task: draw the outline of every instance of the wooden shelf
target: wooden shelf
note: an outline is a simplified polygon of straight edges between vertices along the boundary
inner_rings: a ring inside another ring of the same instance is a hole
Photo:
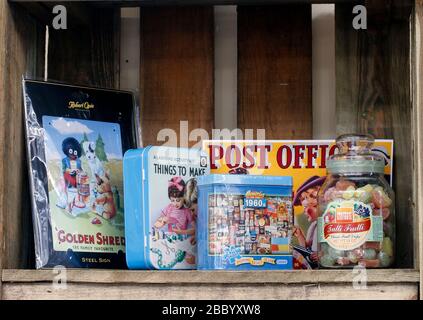
[[[308,283],[343,283],[352,282],[357,275],[350,270],[321,270],[267,271],[246,272],[240,271],[144,271],[110,270],[87,269],[66,269],[67,282],[75,283],[136,284],[196,283],[197,284],[240,284],[263,283],[289,284]],[[417,283],[419,280],[419,272],[411,269],[382,269],[380,270],[372,269],[367,271],[368,282],[373,283]],[[53,281],[55,275],[52,270],[23,270],[8,269],[3,270],[2,279],[3,282],[44,282]]]
[[[250,299],[256,297],[274,299],[418,299],[419,272],[417,270],[403,269],[367,270],[367,288],[355,289],[352,281],[357,280],[357,275],[351,270],[282,271],[235,272],[219,271],[150,271],[82,270],[70,269],[66,271],[66,291],[62,288],[53,286],[56,275],[52,270],[9,270],[2,272],[3,291],[2,295],[4,299],[61,299],[65,298],[76,299],[86,297],[93,299],[207,299]]]
[[[130,6],[149,5],[153,6],[164,5],[233,5],[238,4],[242,5],[251,4],[281,4],[304,3],[335,3],[358,2],[358,0],[66,0],[69,2],[83,2],[95,4],[108,5]],[[8,0],[12,2],[28,3],[35,2],[54,2],[58,5],[58,0]]]

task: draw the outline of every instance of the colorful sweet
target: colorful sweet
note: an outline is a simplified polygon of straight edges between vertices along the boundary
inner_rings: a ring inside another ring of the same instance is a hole
[[[386,207],[381,209],[383,220],[385,220],[389,218],[390,214],[390,209]]]
[[[342,198],[346,200],[349,200],[353,198],[354,197],[355,189],[353,186],[348,187],[345,191],[344,189],[344,192],[342,194]]]
[[[348,260],[349,258],[350,263],[355,264],[359,261],[358,260],[363,256],[357,254],[355,251],[348,251],[347,256]]]
[[[329,255],[325,255],[320,258],[320,263],[321,265],[326,267],[330,267],[334,265],[336,261],[336,259]]]
[[[370,202],[372,198],[372,194],[373,188],[370,184],[367,184],[366,186],[356,189],[354,196],[356,198],[360,201],[365,203],[369,203]]]
[[[326,213],[323,217],[324,224],[336,224],[337,220],[337,213],[336,206],[328,206],[329,203],[337,202],[340,203],[347,202],[362,203],[369,206],[373,216],[381,216],[384,220],[382,225],[384,237],[379,241],[367,241],[363,244],[355,249],[342,251],[335,249],[325,242],[321,243],[320,264],[324,267],[346,267],[356,265],[360,265],[367,268],[388,267],[393,263],[393,244],[391,238],[393,231],[393,222],[391,218],[392,201],[382,187],[376,185],[366,184],[361,187],[355,188],[355,184],[351,183],[347,180],[342,180],[342,183],[337,183],[335,187],[328,188],[323,195]]]
[[[376,208],[387,208],[391,206],[392,201],[389,197],[384,191],[382,187],[376,187],[372,193],[372,201]]]
[[[385,252],[379,252],[378,257],[378,258],[382,267],[386,267],[390,266],[392,259],[392,257],[388,254]]]
[[[324,267],[345,267],[351,265],[360,265],[367,268],[388,267],[392,264],[394,254],[392,241],[388,235],[392,237],[393,227],[393,221],[390,222],[392,201],[385,190],[381,186],[369,184],[357,187],[357,184],[352,181],[342,179],[337,182],[334,187],[328,188],[323,194],[324,207],[327,213],[323,216],[323,222],[326,224],[336,223],[336,207],[327,206],[332,202],[353,201],[358,203],[362,203],[369,206],[372,211],[373,216],[382,216],[383,220],[383,233],[385,236],[382,241],[368,241],[356,249],[343,251],[332,248],[328,243],[321,243],[320,264]]]
[[[377,254],[375,249],[373,249],[367,248],[369,249],[364,249],[363,251],[364,255],[363,253],[363,258],[366,260],[374,260],[376,258]]]
[[[334,249],[334,248],[329,246],[328,249],[328,255],[329,255],[335,259],[340,258],[338,257],[343,257],[345,256],[345,252],[340,250]]]
[[[335,188],[340,191],[342,191],[350,189],[352,187],[354,190],[355,188],[355,183],[351,181],[342,179],[336,183],[336,187]]]
[[[351,263],[348,257],[339,257],[336,261],[337,264],[341,266],[349,265]]]
[[[359,265],[366,268],[375,268],[380,267],[380,261],[377,259],[368,260],[362,259],[364,260],[360,260],[358,264]]]
[[[393,241],[395,226],[395,209],[393,199],[394,194],[384,177],[385,160],[370,150],[374,138],[362,135],[346,135],[338,138],[336,143],[340,152],[329,157],[327,164],[328,175],[318,198],[319,216],[318,220],[319,262],[321,266],[335,268],[352,268],[355,264],[368,268],[390,267],[394,261],[394,248]]]
[[[380,250],[381,248],[381,243],[379,242],[367,242],[363,244],[363,249],[369,249]]]
[[[389,237],[385,237],[383,240],[382,245],[382,251],[389,255],[391,258],[394,254],[393,249],[393,245],[392,241]]]

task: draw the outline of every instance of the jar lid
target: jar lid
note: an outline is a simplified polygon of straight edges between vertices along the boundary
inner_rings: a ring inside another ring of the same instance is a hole
[[[331,156],[328,160],[327,165],[327,169],[329,173],[384,173],[385,162],[384,158],[372,152],[371,149],[374,143],[374,138],[369,135],[346,134],[339,136],[336,140],[336,144],[338,148],[339,152]]]

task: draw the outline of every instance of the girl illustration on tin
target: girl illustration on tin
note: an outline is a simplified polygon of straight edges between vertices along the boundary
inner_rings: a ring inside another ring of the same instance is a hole
[[[195,264],[195,255],[192,238],[195,233],[195,218],[193,213],[190,208],[186,206],[186,182],[180,177],[172,177],[168,184],[168,195],[170,202],[167,206],[162,209],[159,217],[154,224],[154,229],[160,229],[164,228],[171,237],[171,239],[175,245],[177,247],[185,252],[185,261],[189,264]],[[164,241],[169,241],[169,237],[165,237]],[[171,235],[177,235],[176,239]],[[192,206],[193,202],[189,205]]]

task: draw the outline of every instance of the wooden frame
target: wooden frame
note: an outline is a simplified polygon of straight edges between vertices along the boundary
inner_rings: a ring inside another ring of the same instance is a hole
[[[29,208],[22,196],[26,191],[26,174],[24,160],[20,80],[22,75],[41,77],[43,69],[44,24],[48,19],[48,10],[52,4],[27,1],[24,6],[4,1],[0,1],[0,44],[7,49],[0,52],[0,170],[0,298],[8,299],[59,298],[80,298],[88,292],[94,298],[103,299],[103,295],[96,295],[93,289],[107,287],[110,291],[110,298],[194,298],[191,293],[196,289],[196,298],[222,299],[227,298],[252,298],[245,293],[252,287],[264,298],[318,299],[329,298],[417,299],[422,298],[423,266],[423,191],[421,185],[423,178],[423,168],[420,160],[423,156],[422,60],[423,56],[423,0],[416,0],[411,18],[410,51],[411,114],[412,142],[409,149],[412,157],[412,211],[414,221],[412,225],[414,257],[411,264],[401,269],[367,270],[367,290],[356,290],[353,285],[357,275],[348,270],[332,271],[321,270],[313,271],[269,272],[248,273],[244,272],[209,272],[193,271],[185,272],[66,270],[67,290],[55,290],[51,285],[56,275],[52,270],[29,270],[32,258],[30,237],[16,236],[30,230]],[[54,75],[58,80],[117,87],[119,67],[116,62],[118,54],[113,48],[109,56],[103,56],[100,67],[94,67],[96,75],[68,73],[65,67]],[[107,21],[115,21],[116,15],[114,9],[122,5],[149,5],[149,0],[139,1],[106,1],[110,6]],[[119,37],[119,30],[113,22],[113,29],[101,28],[96,38],[104,37],[116,49]],[[93,66],[97,59],[91,54],[79,56],[70,52],[69,59]],[[83,11],[90,20],[90,7],[72,0],[74,12]],[[328,1],[266,1],[266,3],[316,3]],[[210,1],[214,4],[248,3],[253,1]],[[104,52],[101,42],[94,41],[92,49]],[[93,0],[88,2],[95,6],[106,3]],[[88,20],[81,19],[78,24],[82,29]],[[70,34],[64,41],[71,41],[74,35]],[[163,4],[175,3],[175,1],[163,1]],[[193,0],[179,3],[197,3]],[[91,37],[83,41],[92,41]],[[110,37],[111,30],[115,33]],[[25,2],[16,0],[10,2]]]

